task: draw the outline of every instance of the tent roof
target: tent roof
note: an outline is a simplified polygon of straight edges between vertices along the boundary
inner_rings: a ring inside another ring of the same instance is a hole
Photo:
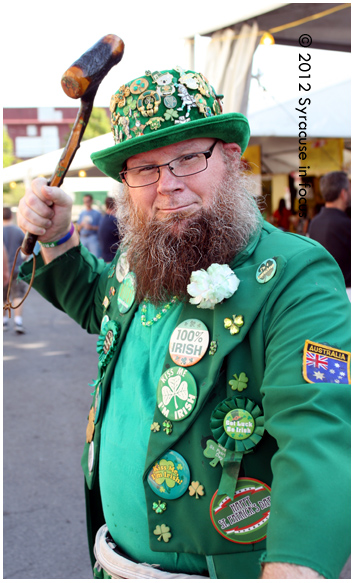
[[[217,21],[209,30],[205,29],[199,33],[210,36],[223,28],[231,28],[238,32],[243,24],[250,24],[257,22],[260,31],[268,31],[272,33],[276,44],[295,46],[299,46],[299,38],[303,33],[312,36],[312,48],[350,52],[351,48],[351,9],[350,4],[330,3],[289,3],[291,4],[276,5],[264,4],[263,11],[257,10],[247,16],[244,9],[234,21],[230,13],[229,24],[222,25]],[[291,23],[299,23],[291,27],[285,26]],[[303,18],[313,17],[305,23]],[[324,13],[321,17],[315,16]]]
[[[336,137],[351,138],[351,99],[350,80],[338,84],[313,93],[309,96],[310,104],[306,101],[302,101],[307,106],[300,106],[297,98],[273,107],[256,112],[247,115],[250,124],[252,136],[263,136],[296,137],[299,132],[299,124],[302,120],[303,112],[296,111],[296,108],[305,110],[307,117],[307,127],[306,132],[308,137],[329,137]],[[305,99],[304,93],[301,99]]]
[[[39,175],[51,176],[58,163],[64,149],[60,149],[48,153],[13,165],[3,169],[3,183],[8,183],[12,181],[23,181],[34,178]],[[70,166],[70,172],[77,170],[92,168],[94,165],[90,158],[90,154],[113,145],[112,133],[110,133],[94,138],[82,142]],[[101,177],[104,175],[98,171]]]

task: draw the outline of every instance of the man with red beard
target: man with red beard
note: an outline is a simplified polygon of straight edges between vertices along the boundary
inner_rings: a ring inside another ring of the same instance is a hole
[[[263,221],[239,162],[249,140],[248,120],[239,113],[222,114],[220,98],[202,74],[180,69],[150,72],[124,85],[112,97],[110,107],[115,146],[91,155],[95,164],[107,175],[124,183],[117,201],[117,220],[123,239],[115,259],[107,266],[83,248],[70,225],[71,200],[61,189],[47,187],[44,179],[36,179],[19,205],[19,226],[39,236],[43,247],[34,284],[41,294],[92,333],[98,334],[98,374],[88,420],[82,464],[86,480],[87,520],[90,550],[95,578],[337,578],[349,554],[349,385],[350,381],[349,304],[338,265],[316,242],[280,231]],[[31,263],[22,269],[22,278],[30,279]]]

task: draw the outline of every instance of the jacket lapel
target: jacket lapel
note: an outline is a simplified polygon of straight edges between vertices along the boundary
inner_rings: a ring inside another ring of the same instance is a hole
[[[275,275],[268,283],[261,284],[256,281],[256,273],[259,263],[237,268],[236,274],[240,280],[239,288],[231,298],[216,306],[214,310],[199,309],[190,304],[185,304],[179,318],[178,325],[185,320],[190,319],[200,320],[206,325],[210,335],[209,341],[216,340],[218,347],[216,352],[212,357],[207,350],[203,358],[193,366],[187,368],[194,378],[198,388],[198,396],[197,403],[192,413],[181,421],[173,423],[173,431],[170,435],[166,435],[161,431],[150,435],[144,475],[146,475],[156,460],[166,451],[173,448],[175,444],[191,426],[203,407],[216,383],[224,360],[245,338],[251,326],[281,277],[285,268],[286,260],[280,256],[276,258],[277,268]],[[224,319],[234,316],[242,315],[244,323],[237,334],[233,335],[224,326]],[[165,361],[162,374],[170,367],[176,366],[167,350]],[[161,425],[165,418],[156,406],[154,420]]]

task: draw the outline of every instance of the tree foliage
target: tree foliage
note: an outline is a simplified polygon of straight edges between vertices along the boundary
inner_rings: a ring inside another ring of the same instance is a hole
[[[104,108],[98,108],[94,107],[91,114],[90,118],[81,141],[86,140],[106,134],[111,131],[111,127],[109,118]],[[70,132],[64,136],[63,142],[61,146],[62,148],[67,144],[73,125],[72,123],[70,127]]]
[[[16,160],[14,155],[13,148],[13,142],[10,137],[6,129],[4,127],[3,129],[3,168],[8,167],[12,165],[15,161]]]
[[[96,108],[94,107],[91,114],[89,122],[86,128],[83,136],[83,140],[87,140],[96,137],[109,133],[111,131],[111,127],[109,118],[106,112],[103,108]]]

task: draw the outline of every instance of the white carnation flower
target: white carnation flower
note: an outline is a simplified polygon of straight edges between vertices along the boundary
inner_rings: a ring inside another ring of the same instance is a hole
[[[206,270],[193,271],[190,279],[191,283],[187,287],[187,291],[192,297],[189,301],[194,304],[199,308],[208,309],[214,309],[215,305],[232,296],[238,288],[240,281],[228,265],[213,264]]]

